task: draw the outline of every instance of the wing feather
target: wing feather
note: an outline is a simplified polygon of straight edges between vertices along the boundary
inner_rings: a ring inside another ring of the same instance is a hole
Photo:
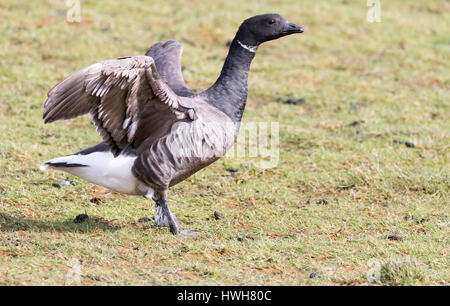
[[[182,74],[181,58],[183,47],[180,43],[174,40],[168,40],[170,41],[154,43],[145,55],[152,57],[154,59],[158,72],[162,78],[176,94],[185,97],[193,96],[194,95],[185,84]]]
[[[165,107],[149,107],[160,112],[162,117],[172,116],[175,120],[187,119],[194,120],[192,115],[193,105],[187,98],[176,95],[158,73],[153,59],[148,56],[135,56],[119,59],[103,61],[87,67],[73,74],[59,83],[49,91],[47,100],[44,105],[44,112],[43,116],[45,123],[78,117],[87,113],[91,113],[91,119],[99,134],[111,149],[116,156],[134,141],[137,133],[143,111],[147,108],[149,103],[165,105]],[[146,134],[140,133],[141,137]],[[147,134],[146,137],[152,136]]]

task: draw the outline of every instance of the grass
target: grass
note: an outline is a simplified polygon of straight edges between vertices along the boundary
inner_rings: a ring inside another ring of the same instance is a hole
[[[449,192],[450,70],[449,1],[382,1],[382,19],[380,23],[367,23],[365,1],[160,1],[81,1],[81,23],[67,23],[65,1],[44,1],[22,2],[4,0],[0,7],[0,285],[59,285],[71,283],[67,276],[78,266],[81,278],[75,284],[102,285],[448,285],[450,281],[449,232]],[[263,12],[277,12],[306,29],[304,34],[267,43],[260,47],[250,72],[248,102],[243,122],[280,122],[280,157],[277,167],[263,170],[244,160],[233,158],[222,159],[171,189],[172,210],[185,228],[204,232],[193,240],[170,235],[167,229],[154,227],[153,222],[139,223],[138,218],[153,216],[154,204],[142,198],[117,194],[72,177],[78,185],[59,189],[51,186],[57,179],[66,177],[65,172],[38,170],[43,161],[80,150],[98,142],[99,138],[87,117],[44,125],[41,116],[47,91],[60,80],[80,68],[104,59],[144,53],[151,44],[161,40],[176,39],[184,44],[183,66],[186,81],[196,92],[209,87],[218,75],[227,51],[226,45],[243,19]],[[290,105],[277,102],[280,97],[306,98],[303,105]],[[88,213],[89,220],[79,224],[72,221],[80,213]],[[217,209],[224,219],[216,222],[213,214]],[[238,168],[236,174],[225,171],[229,167]]]

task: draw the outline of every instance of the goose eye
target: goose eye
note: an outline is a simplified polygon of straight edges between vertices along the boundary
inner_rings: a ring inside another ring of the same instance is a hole
[[[268,24],[273,24],[276,22],[274,21],[276,20],[272,19],[268,21]]]

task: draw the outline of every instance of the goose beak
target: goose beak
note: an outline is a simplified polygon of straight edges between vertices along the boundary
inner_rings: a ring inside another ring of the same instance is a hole
[[[287,22],[284,27],[282,32],[284,35],[288,35],[296,33],[303,33],[304,31],[305,30],[301,27],[293,23],[289,22]]]

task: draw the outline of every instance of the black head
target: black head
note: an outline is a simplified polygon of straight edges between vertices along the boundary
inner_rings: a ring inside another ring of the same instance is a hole
[[[304,32],[303,28],[287,21],[286,19],[278,14],[264,14],[262,15],[257,15],[247,19],[242,23],[238,31],[237,36],[240,41],[246,44],[256,46],[264,42],[280,38],[284,36]]]

